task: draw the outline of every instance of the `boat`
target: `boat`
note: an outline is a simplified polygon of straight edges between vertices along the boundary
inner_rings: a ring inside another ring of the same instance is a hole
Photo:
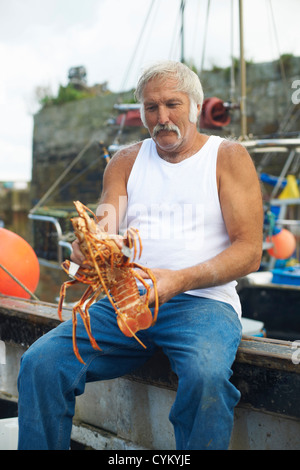
[[[232,380],[241,392],[241,400],[236,409],[234,427],[230,449],[251,450],[299,450],[300,418],[300,367],[299,286],[272,282],[276,259],[268,258],[267,265],[259,272],[239,280],[239,291],[244,311],[248,320],[233,368]],[[177,377],[172,371],[167,357],[160,350],[145,366],[127,376],[107,382],[87,384],[85,393],[77,399],[75,418],[73,424],[71,449],[119,450],[175,450],[173,430],[168,420],[168,414],[176,393]],[[32,298],[26,299],[0,294],[0,410],[4,410],[0,418],[17,417],[17,378],[20,358],[26,349],[38,338],[59,324],[56,302],[46,302]],[[71,247],[70,228],[66,222],[72,214],[72,206],[48,208],[45,203],[62,179],[56,180],[48,191],[34,206],[28,215],[36,234],[35,247],[41,266],[54,271],[59,271],[61,261],[70,254]],[[267,153],[284,149],[288,156],[297,153],[300,143],[298,137],[291,139],[272,138],[251,140],[247,137],[245,105],[246,101],[245,81],[243,77],[241,99],[242,132],[240,141],[252,154]],[[101,144],[100,153],[104,165],[120,144],[120,139],[128,116],[137,123],[136,105],[117,105],[116,110],[121,113],[114,122],[119,126],[114,141],[107,147]],[[275,220],[278,225],[290,227],[298,219],[287,219],[283,211],[300,203],[296,197],[291,200],[275,198],[268,200],[266,212],[272,205],[284,208]],[[64,305],[63,319],[71,318],[72,305]],[[221,105],[223,118],[228,116],[229,108],[224,101]],[[40,227],[47,226],[47,239],[39,236]],[[86,153],[88,145],[73,159],[77,161]],[[283,171],[278,187],[282,184],[287,175]],[[265,240],[264,252],[273,246]],[[185,2],[181,1],[181,10],[183,15]],[[242,1],[238,2],[242,14]],[[265,230],[269,230],[268,222]]]

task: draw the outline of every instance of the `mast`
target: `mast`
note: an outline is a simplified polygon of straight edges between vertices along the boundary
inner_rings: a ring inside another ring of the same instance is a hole
[[[230,78],[230,99],[231,103],[233,103],[235,99],[235,80],[234,59],[234,9],[234,5],[233,4],[234,0],[231,0],[231,57]]]
[[[181,14],[181,57],[180,61],[183,63],[185,62],[184,51],[184,16],[185,4],[185,0],[181,0],[181,4],[180,8]]]
[[[247,128],[246,105],[246,68],[244,54],[244,40],[243,17],[243,0],[239,0],[239,16],[240,38],[240,96],[240,101],[241,123],[241,137],[245,140],[247,133]]]

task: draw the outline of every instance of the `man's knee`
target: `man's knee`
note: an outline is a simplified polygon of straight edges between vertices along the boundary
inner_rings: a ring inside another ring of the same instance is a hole
[[[232,374],[231,369],[225,364],[221,361],[215,359],[212,361],[196,361],[184,370],[183,375],[186,381],[190,387],[200,391],[203,387],[208,388],[221,388],[226,385],[229,381]]]
[[[20,366],[18,381],[19,385],[23,378],[28,380],[39,381],[53,381],[53,373],[56,373],[55,358],[51,351],[53,349],[51,345],[47,340],[46,335],[45,336],[36,341],[23,355],[21,359]]]

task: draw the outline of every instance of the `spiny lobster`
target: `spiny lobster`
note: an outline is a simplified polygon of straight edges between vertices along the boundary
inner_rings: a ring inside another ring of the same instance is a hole
[[[97,300],[101,294],[106,294],[117,315],[117,324],[125,336],[134,337],[145,349],[146,347],[136,335],[137,331],[148,328],[156,322],[158,311],[158,296],[155,278],[151,270],[135,262],[138,250],[140,259],[142,251],[142,244],[140,236],[137,230],[129,227],[124,237],[117,235],[111,236],[99,227],[96,216],[88,207],[75,200],[74,204],[79,216],[71,219],[75,234],[78,240],[81,251],[85,257],[84,264],[78,268],[76,273],[72,275],[71,262],[66,259],[62,264],[62,269],[74,279],[64,282],[61,287],[58,314],[62,322],[62,308],[66,293],[66,289],[76,283],[88,284],[88,287],[80,299],[74,306],[72,311],[73,331],[73,350],[78,360],[84,363],[77,346],[76,338],[77,312],[81,317],[93,348],[101,350],[92,334],[90,322],[89,309],[93,302]],[[138,268],[145,272],[152,281],[155,297],[153,316],[148,306],[149,302],[150,286],[134,268]],[[138,279],[146,289],[145,300],[142,300],[135,280]],[[120,240],[124,241],[121,249]]]

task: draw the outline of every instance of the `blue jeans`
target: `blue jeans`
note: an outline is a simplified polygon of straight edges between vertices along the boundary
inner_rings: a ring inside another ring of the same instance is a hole
[[[19,390],[19,449],[69,449],[70,439],[76,396],[83,393],[87,382],[112,379],[123,375],[142,365],[153,353],[157,347],[161,347],[170,360],[171,367],[178,377],[178,388],[175,401],[170,412],[170,420],[174,427],[177,450],[228,449],[233,423],[233,411],[240,397],[240,393],[229,380],[232,374],[231,368],[241,337],[241,323],[232,307],[225,303],[186,294],[182,294],[160,307],[157,324],[137,334],[147,347],[145,350],[134,338],[125,337],[118,328],[115,313],[107,299],[102,299],[90,308],[91,324],[92,331],[101,351],[94,350],[91,346],[83,325],[79,318],[77,329],[77,340],[80,353],[86,364],[84,365],[77,360],[72,350],[72,321],[66,321],[36,341],[22,357],[18,382]]]

